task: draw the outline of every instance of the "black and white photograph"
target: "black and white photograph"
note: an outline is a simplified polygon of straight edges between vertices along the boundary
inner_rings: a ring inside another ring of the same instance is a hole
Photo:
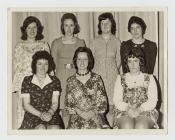
[[[111,134],[126,134],[130,133],[135,134],[138,132],[145,134],[155,133],[160,134],[167,134],[168,111],[167,68],[167,52],[168,48],[167,37],[167,7],[149,7],[145,8],[141,7],[91,8],[8,8],[8,9],[8,75],[8,129],[9,133],[24,134],[28,132],[33,134],[42,132],[42,131],[56,134],[63,133],[90,133],[92,129],[93,132]]]

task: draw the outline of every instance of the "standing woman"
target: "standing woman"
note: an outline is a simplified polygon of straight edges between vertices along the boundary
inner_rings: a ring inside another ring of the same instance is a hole
[[[39,19],[33,16],[30,16],[25,19],[21,28],[22,37],[21,35],[21,37],[22,41],[16,45],[14,52],[14,69],[13,88],[13,92],[15,93],[19,93],[19,97],[21,94],[21,88],[22,82],[25,76],[28,76],[32,74],[31,64],[32,60],[32,55],[33,57],[34,53],[40,50],[45,50],[49,52],[50,54],[50,49],[47,43],[43,41],[41,41],[44,37],[42,33],[43,31],[43,27],[40,22]],[[19,127],[23,118],[24,112],[22,113],[20,112],[24,109],[20,108],[22,107],[21,100],[19,100],[18,103],[18,127]]]
[[[75,73],[75,69],[73,65],[72,60],[74,53],[77,48],[81,46],[85,46],[85,41],[76,37],[75,38],[75,34],[78,34],[80,31],[79,25],[77,19],[75,15],[71,13],[67,13],[63,15],[61,19],[61,31],[63,35],[63,36],[53,41],[51,47],[51,53],[53,57],[56,64],[56,76],[59,77],[60,80],[62,84],[62,94],[60,98],[60,109],[64,109],[64,105],[66,85],[66,81],[68,77]],[[64,110],[63,112],[63,120],[64,118]],[[65,123],[66,125],[66,122]]]
[[[128,33],[129,31],[133,39],[131,39],[127,41],[122,42],[121,47],[121,58],[123,73],[126,73],[127,71],[126,65],[124,65],[124,59],[125,53],[126,53],[135,47],[141,48],[144,53],[145,57],[145,62],[146,62],[145,66],[146,68],[146,72],[149,74],[153,74],[156,60],[157,51],[157,47],[156,43],[151,41],[144,38],[144,35],[146,31],[146,27],[147,27],[145,23],[141,18],[136,16],[132,16],[129,20],[128,25]]]
[[[119,73],[120,65],[121,65],[120,54],[120,46],[121,44],[118,38],[115,37],[116,31],[116,23],[111,13],[102,13],[98,18],[99,22],[98,27],[98,37],[97,37],[93,40],[91,45],[90,47],[94,55],[95,61],[94,72],[95,72],[100,75],[101,75],[102,79],[103,79],[107,94],[108,98],[109,106],[109,114],[111,114],[113,110],[114,105],[113,104],[113,96],[114,90],[113,92],[114,87],[115,79]]]

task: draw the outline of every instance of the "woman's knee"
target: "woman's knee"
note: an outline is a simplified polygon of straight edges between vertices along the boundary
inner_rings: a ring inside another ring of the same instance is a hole
[[[140,119],[136,119],[135,124],[135,129],[151,129],[152,128],[154,124],[151,119],[147,118],[138,118]]]
[[[119,129],[133,129],[134,127],[134,120],[131,118],[127,117],[123,117],[119,119],[118,122]]]
[[[35,129],[46,129],[45,125],[41,124],[40,124],[36,126]]]
[[[62,128],[58,125],[50,125],[46,127],[48,128],[46,129],[60,129]]]

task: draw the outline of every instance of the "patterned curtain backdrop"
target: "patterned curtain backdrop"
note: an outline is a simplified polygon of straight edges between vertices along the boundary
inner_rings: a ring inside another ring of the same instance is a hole
[[[162,65],[158,65],[164,60],[159,60],[159,58],[163,59],[163,33],[162,28],[159,27],[164,25],[163,24],[163,16],[157,12],[111,12],[114,16],[117,26],[117,30],[116,35],[122,42],[131,38],[130,34],[127,29],[128,21],[130,17],[135,15],[140,17],[143,18],[146,23],[147,27],[145,38],[146,38],[155,42],[158,44],[158,52],[154,74],[157,78],[159,80],[159,79],[163,79]],[[48,42],[51,46],[52,41],[56,38],[60,37],[62,35],[61,32],[60,28],[61,22],[61,18],[64,13],[65,12],[13,12],[12,17],[12,53],[14,52],[14,48],[17,43],[20,42],[21,33],[20,28],[21,27],[24,20],[27,16],[35,16],[40,19],[41,22],[44,27],[44,40]],[[87,47],[89,47],[89,45],[90,41],[95,38],[94,37],[98,35],[98,16],[102,13],[98,12],[74,12],[74,13],[77,17],[80,27],[80,32],[77,37],[84,39],[86,43]],[[161,87],[163,85],[163,81],[159,81],[160,83]],[[14,122],[13,126],[15,127],[15,121],[12,122]],[[14,117],[15,115],[15,110],[13,113]],[[12,54],[12,58],[13,56],[15,54]],[[15,98],[14,101],[16,101]]]

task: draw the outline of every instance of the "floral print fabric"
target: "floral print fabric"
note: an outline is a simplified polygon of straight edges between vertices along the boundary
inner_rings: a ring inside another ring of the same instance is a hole
[[[50,77],[52,80],[52,82],[48,84],[41,89],[40,87],[36,85],[31,82],[33,77],[33,76],[34,75],[25,77],[23,82],[22,85],[21,93],[24,94],[30,94],[30,104],[36,109],[41,112],[47,112],[50,108],[52,104],[52,96],[54,91],[58,91],[61,92],[61,84],[59,80],[56,76],[50,76]],[[43,121],[38,117],[26,111],[24,117],[24,119],[20,128],[21,129],[34,129],[37,125],[41,124],[48,125],[61,125],[61,118],[59,114],[59,109],[57,109],[57,110],[50,121],[49,122],[45,122]]]
[[[134,83],[130,83],[130,82],[126,80],[126,74],[122,75],[121,76],[121,82],[123,89],[123,101],[126,103],[130,103],[132,105],[136,105],[134,106],[139,107],[148,100],[148,96],[147,94],[150,78],[148,74],[144,74],[144,81],[143,83],[141,82],[135,86],[134,87]],[[157,122],[158,116],[158,111],[155,109],[148,111],[144,111],[140,113],[140,116],[145,116],[150,118],[155,124],[154,126],[157,128],[158,128]],[[115,110],[115,116],[114,127],[118,128],[117,127],[117,119],[123,116],[128,116],[128,115],[127,111],[123,111],[116,109]]]
[[[70,119],[68,126],[69,129],[93,129],[100,128],[101,119],[99,114],[104,114],[107,108],[107,100],[105,88],[102,80],[100,76],[94,73],[91,73],[91,78],[84,84],[82,83],[77,79],[75,74],[68,79],[67,82],[68,82],[67,85],[66,92],[67,92],[65,104],[67,110],[70,112],[74,111],[74,113],[69,113],[71,114]],[[75,110],[75,106],[76,107],[83,111],[93,111],[96,113],[96,117],[89,119],[91,120],[86,120],[78,115],[74,110]]]

